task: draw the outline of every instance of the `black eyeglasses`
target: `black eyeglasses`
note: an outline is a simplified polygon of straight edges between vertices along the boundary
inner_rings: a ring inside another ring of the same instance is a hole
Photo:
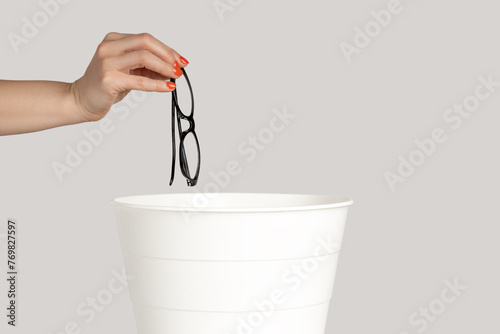
[[[183,76],[177,80],[179,80],[184,77],[189,88],[190,98],[181,101],[178,94],[178,86],[172,92],[172,157],[171,176],[169,185],[172,185],[174,179],[176,154],[175,135],[175,122],[177,122],[180,140],[179,147],[180,170],[187,181],[187,186],[195,186],[197,182],[199,174],[201,156],[199,144],[197,136],[195,132],[194,111],[194,97],[190,81],[184,68],[182,68]],[[185,141],[194,141],[197,153],[197,166],[194,176],[191,176],[189,168],[185,145]],[[184,121],[188,122],[189,126],[186,130],[182,130],[181,123]],[[186,115],[182,110],[179,104],[180,102],[185,111],[191,109]],[[176,79],[170,79],[171,82],[175,83]]]

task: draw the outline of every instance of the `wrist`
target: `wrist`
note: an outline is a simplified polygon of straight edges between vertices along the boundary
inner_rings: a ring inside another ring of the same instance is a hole
[[[80,78],[74,82],[69,84],[69,90],[72,102],[73,107],[69,109],[71,109],[77,123],[91,122],[100,120],[102,117],[89,111],[85,108],[81,94],[81,83]]]
[[[67,109],[74,124],[83,123],[87,121],[84,116],[82,109],[78,92],[78,80],[68,84],[68,98],[70,107]]]

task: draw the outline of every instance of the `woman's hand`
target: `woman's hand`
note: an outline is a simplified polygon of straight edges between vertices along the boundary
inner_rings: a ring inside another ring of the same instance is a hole
[[[107,114],[113,104],[123,99],[132,89],[145,91],[170,92],[175,88],[175,84],[165,80],[182,76],[182,68],[189,62],[175,51],[148,34],[129,34],[109,33],[98,48],[84,75],[73,83],[50,81],[22,81],[0,80],[0,136],[39,131],[55,127],[99,120]]]
[[[97,121],[104,117],[108,112],[113,104],[120,101],[132,90],[137,90],[153,92],[170,92],[175,88],[175,84],[164,80],[181,77],[182,73],[181,68],[187,65],[188,61],[178,53],[149,34],[131,34],[109,33],[100,44],[90,64],[82,77],[71,84],[71,91],[74,96],[78,109],[84,121]]]

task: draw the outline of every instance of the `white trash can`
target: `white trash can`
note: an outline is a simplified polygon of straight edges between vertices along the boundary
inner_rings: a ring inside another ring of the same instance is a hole
[[[129,288],[139,334],[324,334],[340,248],[350,199],[319,195],[248,193],[223,193],[217,194],[187,193],[183,194],[164,194],[124,197],[113,200],[122,250],[129,279]]]

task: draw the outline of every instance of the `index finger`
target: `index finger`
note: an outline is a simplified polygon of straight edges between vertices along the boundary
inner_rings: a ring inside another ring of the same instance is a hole
[[[143,33],[141,34],[135,34],[119,36],[118,34],[110,37],[115,39],[109,41],[109,52],[115,55],[119,55],[134,51],[147,50],[155,55],[164,61],[173,65],[176,60],[180,67],[185,67],[189,62],[173,49],[169,47],[148,33]]]
[[[113,32],[111,32],[107,34],[103,40],[103,42],[110,41],[112,41],[122,39],[126,37],[131,35],[132,34],[128,34]]]

